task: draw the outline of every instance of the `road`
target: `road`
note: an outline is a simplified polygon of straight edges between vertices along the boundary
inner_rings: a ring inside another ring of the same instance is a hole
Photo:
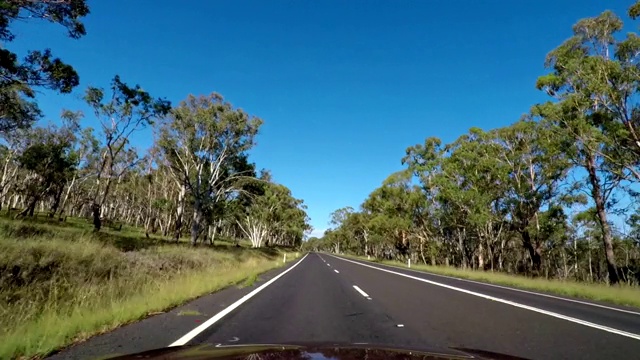
[[[54,359],[85,358],[128,353],[172,345],[205,343],[224,344],[307,342],[369,343],[438,351],[453,348],[474,349],[533,359],[627,359],[640,357],[640,312],[630,309],[543,295],[492,285],[429,274],[323,254],[311,253],[299,261],[267,274],[254,287],[242,289],[231,288],[204,297],[168,313],[155,316],[95,338],[54,355]],[[184,309],[201,312],[196,316],[180,316]]]

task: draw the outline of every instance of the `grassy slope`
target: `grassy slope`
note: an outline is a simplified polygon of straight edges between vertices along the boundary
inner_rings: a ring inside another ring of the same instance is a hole
[[[258,274],[282,265],[282,253],[275,250],[269,251],[220,246],[213,248],[206,247],[194,249],[188,246],[166,243],[158,238],[147,239],[135,229],[124,229],[120,232],[109,231],[96,235],[82,222],[62,224],[44,224],[0,219],[0,336],[0,358],[6,358],[43,356],[58,348],[144,317],[151,313],[170,308],[202,295],[245,280],[246,285],[254,282]]]
[[[412,264],[411,269],[437,274],[491,283],[523,289],[597,301],[640,308],[640,288],[625,285],[612,287],[605,284],[590,284],[571,281],[550,280],[539,278],[533,278],[496,272],[465,270],[457,268],[440,266],[418,265]],[[370,261],[403,268],[407,268],[406,264],[397,261],[377,260]],[[356,256],[346,256],[367,261],[366,257]]]

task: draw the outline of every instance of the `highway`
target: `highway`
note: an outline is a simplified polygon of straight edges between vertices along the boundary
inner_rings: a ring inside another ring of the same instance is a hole
[[[214,344],[281,343],[300,342],[367,343],[444,352],[452,348],[472,349],[531,359],[627,359],[640,357],[640,312],[630,309],[534,293],[343,258],[327,254],[310,253],[302,259],[265,275],[253,287],[240,289],[233,287],[203,297],[176,309],[121,328],[60,352],[52,359],[90,358],[130,353],[173,345],[209,343]],[[198,316],[180,316],[182,310],[198,310]]]

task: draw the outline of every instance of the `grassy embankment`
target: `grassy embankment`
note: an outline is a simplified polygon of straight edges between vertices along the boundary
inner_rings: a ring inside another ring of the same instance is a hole
[[[139,229],[125,227],[121,231],[107,230],[94,235],[85,220],[73,219],[61,224],[11,220],[0,217],[0,340],[0,358],[41,357],[59,348],[178,305],[197,297],[233,284],[252,285],[258,274],[282,265],[282,252],[274,249],[257,250],[230,246],[224,242],[213,248],[206,247],[192,248],[186,244],[170,244],[155,236],[147,240]],[[286,257],[291,260],[295,258],[295,253]]]
[[[583,283],[572,281],[549,280],[542,278],[534,278],[497,272],[470,270],[441,266],[433,266],[421,264],[412,264],[410,269],[436,274],[478,281],[507,286],[528,290],[598,301],[613,304],[640,308],[640,288],[636,286],[623,285],[615,286],[610,286],[600,283]],[[407,268],[407,264],[401,262],[375,259],[369,261],[402,268]],[[344,256],[366,261],[367,257],[346,255]]]

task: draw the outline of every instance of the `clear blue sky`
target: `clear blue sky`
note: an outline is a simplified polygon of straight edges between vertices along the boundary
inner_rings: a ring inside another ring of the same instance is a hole
[[[571,27],[579,18],[593,16],[610,7],[622,16],[632,1],[555,0],[477,1],[414,0],[254,1],[229,0],[225,1],[90,0],[91,13],[85,20],[88,35],[78,40],[67,39],[62,28],[34,22],[16,25],[18,40],[9,46],[19,51],[51,47],[55,54],[75,66],[81,77],[81,86],[71,95],[42,93],[38,99],[49,120],[57,119],[61,108],[84,109],[80,97],[86,85],[107,86],[115,73],[128,83],[139,83],[154,96],[165,97],[177,104],[189,94],[221,93],[227,100],[266,121],[250,158],[261,168],[271,169],[275,180],[290,187],[296,197],[305,199],[314,229],[325,230],[330,212],[346,205],[357,207],[389,174],[401,168],[400,160],[406,148],[434,135],[450,142],[473,126],[489,129],[515,122],[533,104],[547,99],[534,88],[536,78],[544,72],[543,64],[546,53],[571,35]],[[136,134],[134,144],[142,150],[152,145],[151,130]],[[89,113],[84,124],[95,125]]]

